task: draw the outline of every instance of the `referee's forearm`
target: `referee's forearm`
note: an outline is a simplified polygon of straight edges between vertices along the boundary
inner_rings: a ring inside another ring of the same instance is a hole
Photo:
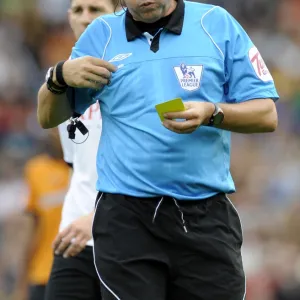
[[[38,95],[38,100],[37,115],[38,121],[42,128],[46,129],[55,127],[57,126],[66,120],[72,115],[72,111],[69,103],[67,99],[66,94],[58,95],[52,94],[47,88],[45,83],[40,89]]]
[[[277,128],[278,120],[277,113],[274,101],[271,99],[257,99],[235,104],[220,104],[220,106],[224,112],[224,121],[219,128],[239,133],[250,133],[273,132]]]

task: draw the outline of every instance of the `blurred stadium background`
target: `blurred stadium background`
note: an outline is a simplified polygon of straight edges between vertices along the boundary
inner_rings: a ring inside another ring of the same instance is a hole
[[[300,110],[300,0],[212,0],[207,2],[223,6],[230,11],[247,30],[262,54],[274,77],[281,99],[278,106],[280,124],[276,133],[250,136],[234,134],[233,139],[233,149],[232,170],[237,186],[237,193],[231,197],[241,214],[244,231],[244,259],[247,276],[248,300],[300,300]],[[24,180],[24,166],[28,159],[44,151],[45,132],[39,128],[36,119],[36,97],[38,88],[43,81],[47,68],[58,61],[68,57],[74,40],[66,20],[66,12],[69,4],[69,0],[0,0],[0,190],[0,300],[16,299],[24,300],[14,296],[16,291],[15,283],[24,265],[22,225],[19,217],[26,206],[28,188]]]

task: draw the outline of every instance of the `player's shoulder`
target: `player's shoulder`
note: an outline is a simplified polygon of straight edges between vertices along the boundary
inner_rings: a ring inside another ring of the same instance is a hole
[[[223,8],[219,6],[210,4],[187,1],[185,1],[184,0],[185,4],[186,13],[195,17],[203,19],[204,18],[209,18],[213,20],[220,19],[218,20],[222,19],[224,20],[228,18],[229,14],[226,9]]]
[[[42,165],[48,160],[48,156],[44,154],[41,154],[37,155],[31,158],[27,161],[25,165],[31,167]]]
[[[28,160],[25,165],[25,170],[27,174],[30,173],[34,173],[39,172],[37,171],[43,168],[44,168],[47,163],[49,159],[47,155],[43,154],[39,154],[41,155],[37,155]]]

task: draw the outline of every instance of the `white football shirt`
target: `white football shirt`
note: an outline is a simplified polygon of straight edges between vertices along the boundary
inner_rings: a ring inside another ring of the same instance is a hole
[[[97,193],[96,188],[97,175],[96,166],[96,158],[98,146],[101,134],[102,122],[99,104],[97,102],[90,107],[80,118],[81,122],[89,129],[89,137],[83,144],[76,144],[68,138],[67,125],[70,123],[67,121],[59,126],[59,130],[61,142],[64,154],[64,160],[68,163],[73,164],[73,172],[70,183],[70,186],[65,198],[62,213],[62,218],[60,226],[60,232],[71,223],[77,219],[92,212],[94,210]],[[77,129],[76,134],[75,142],[80,143],[86,139]],[[86,244],[91,246],[93,245],[93,241],[91,240]]]

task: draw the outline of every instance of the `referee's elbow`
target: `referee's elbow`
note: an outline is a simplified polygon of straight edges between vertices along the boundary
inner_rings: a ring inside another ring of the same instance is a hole
[[[267,129],[266,127],[266,132],[273,132],[277,129],[278,125],[278,120],[274,120],[274,121],[269,123]]]
[[[61,123],[67,119],[68,118],[64,118],[63,120],[58,119],[54,116],[53,116],[47,111],[41,111],[38,107],[37,114],[37,119],[40,126],[44,129],[49,129],[54,128],[61,124]]]
[[[274,102],[273,101],[272,109],[269,111],[268,116],[269,117],[265,118],[266,122],[265,123],[265,132],[273,132],[277,129],[278,125],[278,116],[276,107]]]
[[[49,129],[56,126],[54,126],[52,125],[50,121],[49,114],[46,110],[41,108],[39,104],[38,103],[37,112],[37,120],[42,129]]]
[[[37,111],[37,120],[41,128],[46,129],[54,128],[60,124],[60,122],[57,122],[54,117],[56,117],[51,115],[51,109],[48,107],[43,107],[42,105],[38,104]]]
[[[48,122],[44,119],[39,116],[39,114],[37,114],[37,116],[38,122],[41,127],[41,128],[45,129],[49,129],[54,127],[56,126],[53,126]]]

